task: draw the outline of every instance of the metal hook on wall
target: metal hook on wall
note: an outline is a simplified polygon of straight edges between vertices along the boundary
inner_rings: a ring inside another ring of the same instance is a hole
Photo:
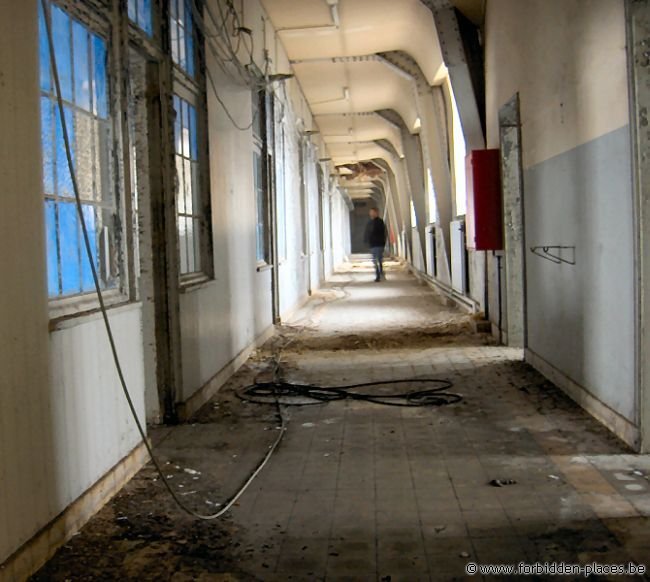
[[[576,264],[575,251],[576,246],[552,245],[541,245],[541,246],[530,247],[531,252],[536,255],[557,264],[566,263],[564,264],[574,265]],[[570,256],[568,257],[563,256],[563,251],[571,251],[566,253]]]

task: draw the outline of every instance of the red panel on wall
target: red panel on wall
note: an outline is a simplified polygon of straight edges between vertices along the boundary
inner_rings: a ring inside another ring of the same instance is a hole
[[[502,200],[500,177],[500,157],[498,148],[485,150],[472,150],[466,158],[467,182],[467,247],[476,250],[503,250],[503,233]]]

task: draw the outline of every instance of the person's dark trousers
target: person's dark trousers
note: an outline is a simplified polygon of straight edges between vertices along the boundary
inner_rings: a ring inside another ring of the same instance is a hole
[[[374,247],[370,248],[373,259],[373,261],[375,268],[376,276],[375,281],[380,281],[383,274],[383,259],[384,247]]]

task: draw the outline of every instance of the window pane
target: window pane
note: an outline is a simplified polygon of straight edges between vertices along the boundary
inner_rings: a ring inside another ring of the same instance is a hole
[[[199,168],[198,163],[194,162],[191,165],[191,179],[192,201],[192,205],[194,209],[194,214],[200,214],[199,195],[200,190],[199,177]]]
[[[110,180],[111,170],[111,160],[110,151],[111,137],[108,122],[98,121],[95,125],[94,137],[95,141],[94,151],[95,157],[94,170],[95,186],[94,184],[95,198],[108,205],[113,204],[114,200],[113,192]]]
[[[84,205],[83,210],[84,216],[84,220],[89,236],[93,261],[97,269],[98,266],[97,241],[96,216],[96,212],[95,207],[88,205]],[[82,246],[81,253],[82,285],[82,291],[87,292],[91,291],[95,289],[92,273],[85,246]],[[80,244],[84,245],[83,240],[80,239]],[[80,237],[82,236],[80,231]]]
[[[152,21],[151,0],[139,0],[138,5],[138,24],[142,30],[146,32],[149,35],[151,35],[153,31]]]
[[[130,20],[137,23],[137,7],[136,0],[128,0],[128,15]]]
[[[192,160],[198,160],[198,147],[197,124],[197,120],[196,109],[190,106],[189,110],[190,132],[190,138],[191,142],[190,147],[190,156]]]
[[[193,37],[194,33],[193,18],[189,2],[186,6],[186,21],[187,21],[185,29],[186,49],[185,48],[187,66],[186,67],[186,72],[193,77],[195,72],[194,59],[194,39]]]
[[[73,197],[74,193],[71,176],[67,159],[62,127],[61,122],[60,110],[57,106],[55,116],[56,120],[55,143],[57,190],[56,194],[59,196]],[[75,153],[74,146],[75,142],[73,118],[72,111],[67,107],[64,108],[67,129],[71,147],[71,152],[73,164],[75,163]]]
[[[183,216],[179,216],[178,219],[179,244],[180,250],[180,270],[181,274],[185,274],[189,272],[188,265],[188,260],[187,256],[188,248],[187,237],[186,218]]]
[[[190,218],[186,218],[187,232],[187,251],[188,257],[187,272],[191,273],[196,271],[194,251],[194,239],[195,235],[194,226],[194,221]]]
[[[42,8],[42,3],[38,1],[39,19],[39,46],[40,68],[40,79],[41,89],[46,92],[49,92],[51,88],[50,67],[50,56],[46,25]]]
[[[92,200],[94,196],[93,147],[93,138],[95,122],[93,118],[82,112],[77,111],[74,115],[75,151],[77,161],[75,167],[77,181],[80,197],[86,200]]]
[[[89,59],[88,32],[81,24],[73,21],[73,50],[74,72],[75,103],[80,107],[90,112],[90,82]]]
[[[43,184],[44,192],[49,195],[54,195],[54,163],[53,140],[54,131],[53,122],[53,103],[48,97],[41,97],[41,138],[43,169]]]
[[[56,221],[56,206],[54,201],[50,200],[46,200],[45,207],[46,236],[47,252],[47,266],[48,294],[51,296],[59,294],[58,267],[57,232]]]
[[[94,100],[95,114],[102,118],[108,117],[108,105],[107,101],[108,97],[107,84],[107,65],[106,61],[107,57],[106,44],[102,39],[92,34],[94,75],[93,83],[94,93]]]
[[[62,99],[72,102],[73,98],[72,87],[71,37],[70,20],[64,11],[52,5],[51,13],[53,38],[55,51],[55,56],[59,78],[61,86]]]
[[[184,159],[180,156],[176,156],[176,171],[178,183],[177,188],[177,212],[180,214],[186,214],[185,201],[185,190],[184,167]]]
[[[170,27],[170,36],[171,52],[174,63],[179,64],[179,29],[177,20],[172,16]]]
[[[191,163],[189,159],[185,159],[183,164],[185,200],[185,210],[186,214],[194,214],[195,212],[193,205],[193,191],[192,172]]]
[[[188,159],[190,155],[190,135],[189,110],[190,106],[187,102],[183,101],[182,112],[182,141],[183,155]]]
[[[194,245],[195,267],[195,271],[200,271],[202,267],[201,257],[200,242],[200,219],[196,218],[194,220],[194,227],[193,231],[194,235],[193,237]]]
[[[174,102],[175,120],[174,130],[175,132],[175,150],[177,154],[183,154],[182,145],[182,126],[181,103],[181,99],[174,95],[173,104]]]
[[[80,292],[80,254],[77,212],[74,202],[62,202],[58,205],[59,215],[59,239],[61,259],[61,274],[62,294],[70,294]]]

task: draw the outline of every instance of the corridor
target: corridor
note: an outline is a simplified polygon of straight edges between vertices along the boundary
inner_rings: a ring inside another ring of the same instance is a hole
[[[435,407],[396,407],[349,399],[310,406],[281,406],[287,432],[273,456],[230,512],[218,521],[196,521],[177,509],[149,464],[32,578],[37,581],[91,580],[254,581],[406,581],[464,579],[467,563],[500,564],[547,562],[619,564],[647,563],[650,540],[650,456],[636,455],[523,361],[521,350],[498,346],[490,335],[473,333],[470,317],[446,305],[431,288],[418,282],[399,262],[388,263],[387,282],[374,283],[370,262],[348,262],[187,424],[153,431],[153,439],[171,486],[194,510],[210,514],[236,492],[276,438],[279,422],[274,406],[244,402],[235,395],[252,382],[269,380],[278,361],[278,376],[289,381],[325,386],[400,379],[437,378],[453,382],[448,391],[462,395],[462,402]],[[393,388],[379,385],[373,388],[378,396]],[[595,580],[628,578],[596,576]]]
[[[0,0],[0,582],[103,580],[412,581],[491,578],[490,565],[546,563],[627,565],[629,569],[650,559],[650,82],[650,0]],[[532,568],[530,580],[553,576]]]

